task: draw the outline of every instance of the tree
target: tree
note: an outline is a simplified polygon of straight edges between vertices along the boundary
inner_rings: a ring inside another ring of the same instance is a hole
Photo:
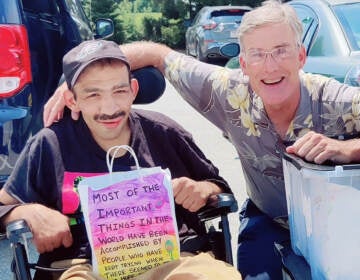
[[[134,11],[139,12],[152,12],[153,10],[153,8],[151,4],[152,1],[144,0],[135,0],[134,5]]]
[[[84,9],[90,20],[94,23],[96,19],[103,18],[109,18],[113,20],[115,29],[114,35],[111,39],[119,43],[123,42],[125,37],[123,30],[123,25],[121,21],[121,17],[119,17],[120,13],[119,14],[118,3],[114,0],[83,0]]]
[[[82,0],[81,3],[82,1],[82,5],[85,13],[90,21],[92,22],[91,6],[91,0]]]
[[[179,17],[179,12],[176,7],[176,5],[174,1],[165,1],[163,5],[163,16],[169,19],[178,19]]]
[[[186,28],[184,23],[186,19],[192,19],[201,7],[208,5],[245,5],[253,7],[258,6],[263,0],[82,0],[85,12],[93,22],[99,18],[110,18],[114,21],[115,33],[111,39],[119,43],[123,43],[136,40],[146,39],[165,43],[173,47],[179,48],[184,47],[185,34]]]

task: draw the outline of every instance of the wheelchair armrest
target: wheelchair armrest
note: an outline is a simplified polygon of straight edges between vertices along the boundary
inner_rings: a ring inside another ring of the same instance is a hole
[[[207,221],[220,217],[219,226],[223,234],[222,243],[215,245],[217,239],[215,234],[217,233],[216,229],[212,226],[206,231],[210,233],[211,239],[214,239],[209,243],[213,243],[212,250],[215,255],[217,259],[223,260],[230,264],[233,264],[232,250],[231,243],[231,236],[228,218],[228,214],[237,211],[238,207],[237,202],[233,194],[225,193],[214,195],[209,198],[206,205],[197,212],[200,222],[204,225]]]
[[[13,257],[12,270],[16,277],[15,279],[20,279],[22,280],[31,279],[30,269],[37,270],[41,270],[51,272],[63,272],[71,267],[71,265],[65,267],[57,268],[40,266],[35,263],[29,263],[28,245],[27,240],[33,237],[32,233],[26,221],[21,219],[13,221],[7,224],[6,229],[6,235],[10,243],[13,253]]]
[[[208,200],[207,205],[202,208],[198,211],[198,216],[201,221],[205,221],[208,220],[237,211],[238,207],[237,202],[233,194],[225,193],[219,193],[221,194],[212,195]]]
[[[31,279],[30,269],[30,265],[28,261],[27,239],[31,238],[32,236],[30,229],[25,220],[16,220],[11,222],[6,225],[6,234],[11,246],[13,255],[13,260],[11,265],[11,269],[14,274],[14,279]]]

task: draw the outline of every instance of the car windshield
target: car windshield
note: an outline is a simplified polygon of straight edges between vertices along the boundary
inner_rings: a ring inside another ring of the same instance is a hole
[[[360,3],[352,3],[334,6],[334,10],[336,15],[342,26],[345,32],[352,49],[352,50],[356,51],[360,51]]]
[[[229,10],[215,11],[211,13],[211,19],[215,21],[215,22],[232,23],[237,22],[235,23],[240,23],[241,20],[243,15],[244,15],[245,11],[236,9],[232,9],[234,10]]]

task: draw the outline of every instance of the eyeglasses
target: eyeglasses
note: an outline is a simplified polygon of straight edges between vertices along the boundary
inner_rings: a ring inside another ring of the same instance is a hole
[[[297,47],[289,46],[281,46],[269,51],[259,50],[250,50],[245,52],[245,57],[247,62],[250,64],[254,65],[259,64],[264,62],[268,54],[269,55],[277,62],[281,62],[283,60],[294,56]]]

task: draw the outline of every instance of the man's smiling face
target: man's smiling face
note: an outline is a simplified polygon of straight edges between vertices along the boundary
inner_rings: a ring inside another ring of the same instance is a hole
[[[74,87],[76,98],[74,109],[81,111],[83,117],[97,143],[106,150],[108,148],[121,142],[125,136],[128,136],[129,132],[128,118],[132,104],[136,96],[138,89],[137,81],[129,78],[129,71],[125,64],[115,61],[110,64],[97,64],[88,66],[80,76]]]
[[[306,55],[304,48],[296,44],[294,33],[288,24],[284,23],[277,23],[275,24],[269,24],[255,29],[244,35],[242,48],[243,50],[240,56],[240,64],[245,74],[249,76],[251,86],[255,93],[261,97],[266,108],[279,109],[286,106],[295,96],[299,96],[300,92],[299,79],[299,70],[304,66]]]

